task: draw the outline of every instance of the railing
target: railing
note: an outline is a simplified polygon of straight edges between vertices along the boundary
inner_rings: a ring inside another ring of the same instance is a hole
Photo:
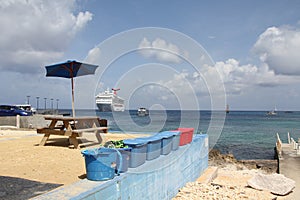
[[[276,149],[276,151],[279,159],[280,158],[282,157],[282,142],[280,138],[278,132],[277,134]]]
[[[288,143],[291,147],[292,149],[296,150],[296,154],[299,155],[300,155],[300,138],[299,138],[297,143],[294,139],[294,138],[291,137],[289,131],[288,134]],[[276,149],[278,157],[279,158],[281,158],[282,154],[282,142],[280,138],[278,132],[277,134]]]

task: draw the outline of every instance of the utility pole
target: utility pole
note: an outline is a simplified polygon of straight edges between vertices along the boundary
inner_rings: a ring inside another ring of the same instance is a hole
[[[46,104],[47,98],[44,98],[45,102],[44,108],[46,111]]]
[[[37,111],[39,108],[39,98],[41,97],[36,97],[37,100],[36,105],[37,106],[36,109]]]
[[[51,109],[52,115],[54,113],[53,106],[53,100],[55,99],[51,98],[50,101],[51,99]]]
[[[56,99],[57,104],[56,105],[57,115],[58,113],[58,105],[59,99]]]
[[[30,99],[29,101],[30,97],[28,94],[27,99],[27,104],[30,104]]]

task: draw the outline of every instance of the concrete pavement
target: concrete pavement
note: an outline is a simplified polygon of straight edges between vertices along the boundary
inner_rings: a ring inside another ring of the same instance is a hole
[[[297,154],[297,150],[294,149],[292,144],[282,143],[281,148],[281,155],[279,159],[279,173],[284,175],[284,176],[289,178],[295,181],[296,183],[295,182],[296,187],[295,188],[291,194],[289,194],[287,199],[294,199],[292,200],[300,199],[300,154]]]

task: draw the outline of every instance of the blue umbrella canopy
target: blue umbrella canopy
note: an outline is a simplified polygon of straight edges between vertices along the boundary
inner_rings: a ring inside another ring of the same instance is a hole
[[[72,93],[72,109],[73,117],[75,117],[74,100],[74,83],[73,78],[76,77],[81,76],[94,74],[98,66],[79,62],[77,61],[67,61],[67,62],[55,64],[53,65],[45,66],[47,73],[46,72],[46,77],[56,77],[69,78],[71,79]]]
[[[67,61],[67,62],[46,66],[47,73],[46,74],[47,77],[52,76],[57,77],[70,78],[87,75],[94,74],[98,66],[79,62],[75,61]]]

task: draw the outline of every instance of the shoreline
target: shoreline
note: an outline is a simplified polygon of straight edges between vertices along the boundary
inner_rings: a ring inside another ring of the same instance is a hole
[[[232,154],[222,154],[217,150],[211,150],[209,157],[209,164],[208,168],[196,181],[187,183],[184,187],[181,188],[176,196],[172,200],[201,199],[215,200],[216,199],[228,200],[235,199],[269,200],[273,199],[282,200],[290,200],[290,193],[284,196],[276,195],[267,190],[258,190],[249,186],[248,181],[254,177],[261,174],[268,175],[274,175],[278,169],[277,160],[236,160]]]
[[[213,149],[209,152],[209,165],[212,166],[217,166],[221,167],[227,164],[233,164],[239,166],[240,166],[240,168],[246,167],[249,169],[260,169],[265,171],[269,173],[278,173],[278,159],[261,159],[241,160],[237,160],[234,156],[233,154],[222,154],[219,150]]]

